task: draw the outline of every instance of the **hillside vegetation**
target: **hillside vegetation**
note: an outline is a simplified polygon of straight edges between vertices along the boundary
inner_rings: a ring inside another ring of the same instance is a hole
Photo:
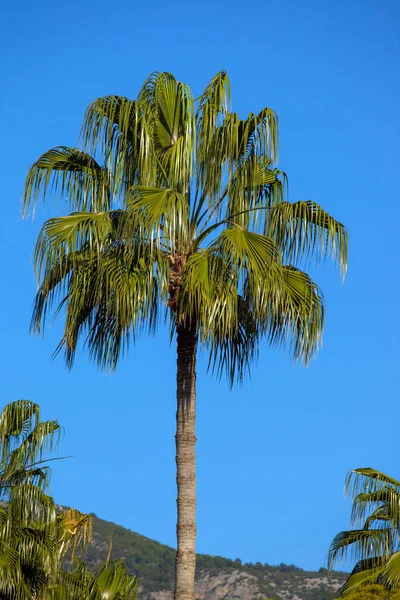
[[[217,556],[198,554],[197,559],[196,582],[196,597],[202,600],[214,600],[236,598],[240,600],[251,600],[255,598],[267,598],[279,600],[332,600],[336,591],[345,581],[347,573],[335,572],[330,576],[324,568],[314,572],[305,571],[293,565],[282,564],[275,566],[258,563],[242,563],[240,559],[232,560]],[[140,599],[169,600],[173,595],[173,587],[175,552],[173,549],[123,527],[94,516],[93,527],[93,542],[83,554],[83,558],[90,569],[105,561],[109,551],[110,541],[112,541],[111,559],[123,558],[130,574],[138,576],[140,585]]]

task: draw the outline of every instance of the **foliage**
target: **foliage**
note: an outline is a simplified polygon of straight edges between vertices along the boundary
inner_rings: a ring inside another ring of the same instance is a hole
[[[47,588],[42,600],[102,600],[106,598],[109,600],[136,600],[138,589],[138,582],[137,578],[128,575],[125,564],[120,559],[111,563],[107,561],[103,564],[97,567],[93,573],[89,571],[83,562],[79,560],[73,572],[59,572],[58,579],[58,583]]]
[[[344,276],[347,260],[347,234],[345,228],[313,201],[288,202],[286,176],[278,167],[278,119],[269,107],[242,120],[230,108],[230,81],[224,71],[214,77],[196,101],[189,87],[168,73],[153,73],[145,82],[136,100],[115,96],[101,97],[88,106],[82,128],[81,149],[58,147],[43,154],[30,169],[25,185],[25,209],[36,205],[38,198],[57,197],[71,214],[50,219],[43,226],[35,249],[35,263],[39,284],[32,324],[34,332],[42,331],[48,313],[58,299],[56,312],[65,311],[65,330],[57,352],[63,350],[68,366],[72,365],[79,339],[84,338],[91,357],[102,367],[113,369],[133,338],[142,330],[154,330],[163,314],[170,318],[171,335],[177,325],[196,330],[201,342],[209,348],[209,367],[219,375],[226,373],[230,382],[243,377],[263,338],[275,347],[287,348],[295,359],[307,363],[320,345],[324,318],[322,291],[300,267],[315,258],[318,262],[331,257],[338,262]]]
[[[53,498],[49,494],[49,458],[45,455],[54,449],[58,442],[60,427],[57,421],[41,421],[39,406],[27,400],[19,400],[4,407],[0,415],[0,599],[5,600],[99,600],[108,592],[110,600],[135,600],[138,580],[129,576],[121,562],[100,566],[93,575],[86,571],[82,563],[73,575],[61,571],[61,565],[67,553],[73,554],[78,546],[90,541],[92,518],[74,509],[65,509],[57,512]],[[85,589],[83,585],[84,578],[88,583]]]
[[[49,472],[46,462],[46,452],[52,450],[57,444],[61,426],[55,421],[41,421],[39,406],[27,400],[20,400],[6,405],[0,414],[0,499],[2,503],[0,509],[0,597],[6,599],[30,599],[46,582],[50,573],[55,571],[55,535],[57,523],[54,501],[47,495]]]
[[[363,585],[351,593],[346,596],[346,600],[400,600],[400,590],[389,591],[382,585],[374,584],[376,585]]]
[[[400,547],[399,543],[400,525],[400,482],[380,472],[370,468],[362,468],[352,471],[348,476],[346,482],[346,490],[353,498],[353,504],[351,516],[351,524],[354,528],[348,531],[344,531],[338,534],[331,543],[328,560],[330,567],[342,558],[349,556],[358,561],[341,591],[342,595],[346,596],[364,584],[382,583],[389,590],[400,583]]]

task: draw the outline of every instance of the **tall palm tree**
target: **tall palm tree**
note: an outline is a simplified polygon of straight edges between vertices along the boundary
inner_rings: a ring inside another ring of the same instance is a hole
[[[199,342],[209,350],[209,368],[220,376],[225,372],[231,384],[243,378],[263,339],[273,346],[289,350],[295,359],[307,364],[320,344],[324,318],[323,299],[319,288],[299,266],[313,257],[319,260],[330,257],[337,261],[344,275],[347,259],[347,235],[344,227],[312,201],[290,203],[286,199],[286,176],[278,168],[278,124],[276,114],[268,107],[243,119],[230,110],[229,78],[224,71],[214,77],[196,101],[189,87],[168,73],[153,73],[145,82],[136,100],[111,95],[98,99],[88,106],[82,129],[82,149],[61,147],[47,151],[30,169],[25,186],[25,209],[35,205],[38,198],[58,197],[71,214],[48,220],[41,230],[35,252],[35,262],[39,283],[32,323],[33,330],[39,333],[56,298],[60,300],[57,310],[65,313],[65,331],[57,351],[64,350],[67,366],[72,366],[79,338],[84,337],[91,357],[102,367],[113,369],[139,331],[155,331],[161,316],[169,320],[171,331],[177,342],[177,381],[176,448],[178,507],[175,599],[194,600],[196,520],[195,445],[196,352]]]
[[[351,593],[366,584],[380,583],[390,590],[400,585],[400,482],[376,470],[369,468],[362,468],[351,471],[346,480],[345,490],[353,497],[353,504],[351,516],[351,523],[354,529],[341,532],[334,538],[329,549],[328,562],[330,568],[341,559],[348,557],[357,561],[352,572],[339,593],[344,596]]]

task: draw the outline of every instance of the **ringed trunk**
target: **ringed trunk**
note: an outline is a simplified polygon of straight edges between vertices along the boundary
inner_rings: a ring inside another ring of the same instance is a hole
[[[195,600],[194,583],[196,559],[196,466],[195,445],[196,441],[195,428],[196,414],[195,410],[196,390],[196,362],[197,336],[194,330],[177,326],[177,401],[176,426],[177,504],[177,548],[175,568],[175,600]]]

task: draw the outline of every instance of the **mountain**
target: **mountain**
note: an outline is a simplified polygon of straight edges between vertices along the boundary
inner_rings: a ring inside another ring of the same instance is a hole
[[[272,600],[332,600],[337,590],[345,581],[347,574],[342,572],[328,573],[324,568],[316,572],[308,572],[294,566],[282,564],[278,566],[248,563],[242,564],[238,558],[234,561],[222,557],[198,554],[197,558],[196,585],[196,600],[263,600],[267,598]],[[140,600],[172,600],[174,571],[175,551],[171,548],[113,523],[100,519],[93,514],[93,542],[81,556],[90,569],[106,560],[112,541],[111,559],[122,558],[125,562],[130,573],[138,576],[140,585]]]

